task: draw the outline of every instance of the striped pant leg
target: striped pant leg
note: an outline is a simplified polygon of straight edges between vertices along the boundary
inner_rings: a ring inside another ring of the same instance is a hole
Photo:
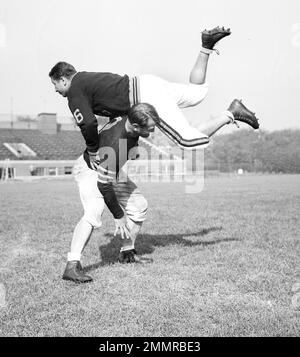
[[[170,83],[158,77],[150,75],[140,75],[138,84],[139,90],[139,101],[151,104],[155,107],[162,121],[157,126],[160,130],[178,145],[187,149],[193,149],[208,144],[209,140],[208,136],[190,125],[187,119],[183,114],[180,108],[192,106],[201,102],[206,95],[208,88],[206,85],[201,86]]]

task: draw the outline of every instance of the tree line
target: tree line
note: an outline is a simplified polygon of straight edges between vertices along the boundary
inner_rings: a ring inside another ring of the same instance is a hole
[[[243,129],[229,134],[215,136],[211,139],[212,143],[205,151],[205,169],[215,169],[221,171],[234,171],[240,169],[250,172],[298,173],[300,173],[300,129],[292,129],[270,132],[260,130],[260,131],[247,130]]]

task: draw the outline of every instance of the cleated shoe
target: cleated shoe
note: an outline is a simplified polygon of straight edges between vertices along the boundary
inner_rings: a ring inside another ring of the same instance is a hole
[[[89,276],[84,274],[83,270],[82,272],[82,267],[79,261],[69,261],[66,267],[62,278],[65,280],[69,280],[72,281],[76,283],[84,283],[91,282],[94,280]]]
[[[230,105],[228,109],[233,115],[234,116],[234,120],[237,121],[243,122],[255,129],[258,129],[259,127],[258,119],[256,118],[255,113],[252,112],[243,105],[241,100],[239,100],[235,99]]]
[[[130,249],[132,250],[122,251],[119,254],[118,260],[119,262],[124,264],[129,263],[148,264],[153,262],[154,261],[150,258],[140,257],[137,256],[136,251],[135,249]]]
[[[226,29],[224,27],[220,28],[221,27],[217,27],[211,30],[204,30],[202,33],[202,47],[207,49],[212,50],[214,49],[214,45],[220,40],[225,37],[230,35],[231,33],[230,28]]]

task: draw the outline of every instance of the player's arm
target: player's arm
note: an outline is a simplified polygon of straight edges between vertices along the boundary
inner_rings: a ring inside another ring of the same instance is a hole
[[[128,230],[127,224],[126,217],[121,207],[115,194],[114,189],[112,183],[103,183],[98,181],[97,184],[100,191],[108,208],[114,217],[115,221],[116,229],[114,234],[115,236],[120,228],[121,236],[124,240],[125,237],[128,238],[130,237],[129,228]]]
[[[98,148],[99,148],[98,128],[98,124],[97,119],[92,111],[92,110],[87,98],[83,95],[78,95],[69,100],[69,107],[75,119],[77,124],[80,128],[83,136],[85,140],[87,149],[90,159],[91,166],[93,169],[97,169],[99,162]]]
[[[119,219],[123,217],[124,215],[123,209],[121,207],[116,196],[112,183],[103,183],[98,181],[97,186],[98,184],[98,188],[102,195],[107,206],[114,217],[115,219]]]

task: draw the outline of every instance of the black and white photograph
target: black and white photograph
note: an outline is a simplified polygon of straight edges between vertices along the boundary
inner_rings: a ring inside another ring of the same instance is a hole
[[[97,352],[116,352],[126,355],[142,352],[200,352],[207,338],[300,337],[300,4],[298,0],[251,1],[157,0],[0,0],[0,337],[68,337],[99,338],[94,347]]]

